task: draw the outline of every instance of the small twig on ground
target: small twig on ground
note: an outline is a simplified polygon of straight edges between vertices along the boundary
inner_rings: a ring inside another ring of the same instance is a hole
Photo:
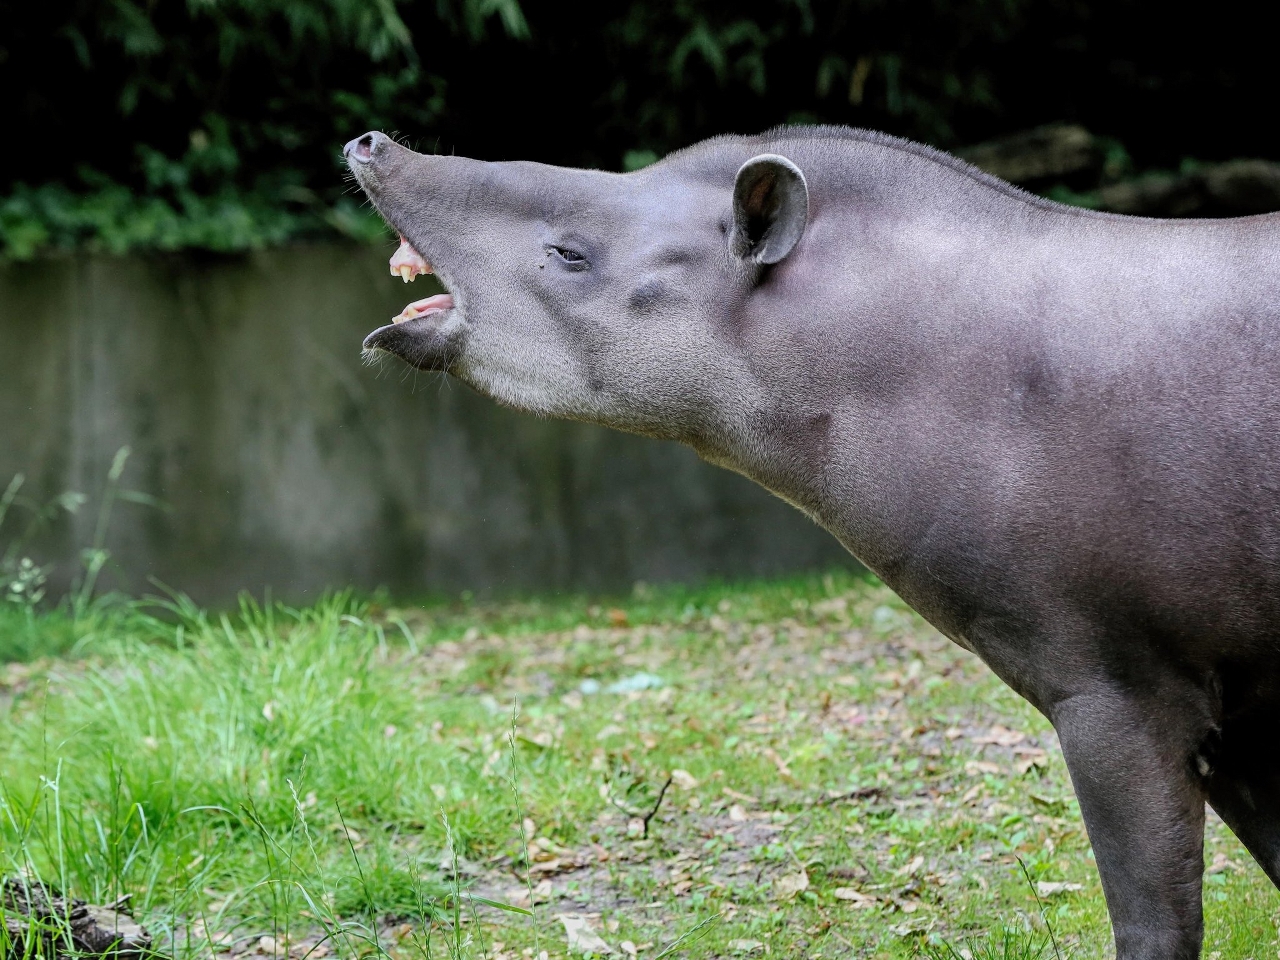
[[[875,798],[883,795],[886,791],[880,787],[863,787],[832,796],[821,797],[811,802],[810,806],[818,806],[838,803],[843,801]]]
[[[642,837],[647,839],[649,824],[659,810],[667,791],[673,782],[673,778],[669,776],[659,791],[657,798],[652,808],[646,813],[632,809],[620,802],[610,794],[608,798],[611,804],[632,818],[642,820]]]
[[[655,803],[651,810],[647,814],[642,817],[643,827],[642,836],[647,839],[649,823],[657,813],[662,803],[666,793],[673,781],[673,777],[669,776],[660,790]]]

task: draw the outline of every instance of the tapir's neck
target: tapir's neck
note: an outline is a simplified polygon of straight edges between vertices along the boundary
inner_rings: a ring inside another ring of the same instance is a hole
[[[960,199],[935,197],[908,183],[877,183],[829,197],[816,190],[807,232],[793,257],[773,268],[754,293],[741,319],[741,401],[728,411],[717,438],[701,450],[704,457],[741,472],[803,510],[954,639],[962,639],[964,624],[947,622],[947,604],[922,595],[931,537],[976,520],[957,515],[957,504],[985,502],[992,475],[986,467],[1008,439],[989,418],[993,405],[1025,389],[1044,353],[1045,329],[1030,302],[1060,295],[1037,282],[1038,262],[1064,246],[1043,219],[1055,215],[997,193],[953,170],[940,170],[943,185],[958,178]],[[1010,271],[1010,251],[1018,251],[1023,272]],[[927,173],[931,160],[917,158]]]
[[[929,584],[918,584],[931,533],[968,519],[955,516],[956,501],[973,482],[983,455],[971,438],[935,412],[938,401],[925,389],[909,389],[889,402],[856,395],[826,396],[809,381],[798,380],[796,394],[777,393],[767,397],[726,430],[719,442],[700,446],[701,456],[746,476],[796,507],[836,537],[856,557],[949,636],[964,644],[965,624],[951,617],[952,607],[929,595]]]

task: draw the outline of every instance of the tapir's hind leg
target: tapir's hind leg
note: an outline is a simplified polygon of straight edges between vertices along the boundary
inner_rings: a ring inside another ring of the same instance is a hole
[[[1192,764],[1197,732],[1181,721],[1185,716],[1160,709],[1158,704],[1132,699],[1120,691],[1108,690],[1074,696],[1056,705],[1051,718],[1058,733],[1095,855],[1114,929],[1117,960],[1194,960],[1199,957],[1202,934],[1201,892],[1205,793]]]
[[[1276,886],[1280,888],[1280,721],[1258,722],[1252,719],[1229,727],[1224,732],[1221,747],[1211,761],[1213,768],[1209,780],[1209,802],[1246,847]]]

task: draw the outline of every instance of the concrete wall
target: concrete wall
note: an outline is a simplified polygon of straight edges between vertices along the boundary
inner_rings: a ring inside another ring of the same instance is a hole
[[[72,489],[91,495],[90,506],[48,531],[35,551],[66,579],[93,535],[96,502],[115,452],[126,443],[132,448],[124,485],[163,499],[166,511],[120,503],[109,527],[114,584],[139,592],[152,576],[203,601],[223,601],[242,589],[301,600],[330,585],[388,586],[398,593],[626,588],[633,582],[765,574],[851,562],[834,541],[801,515],[739,477],[707,466],[686,449],[576,424],[546,422],[504,410],[455,381],[389,364],[382,371],[362,365],[358,351],[364,334],[429,289],[394,282],[386,272],[387,249],[302,245],[234,259],[193,256],[105,257],[0,266],[0,487],[20,471],[34,500]],[[14,527],[0,531],[0,551]]]

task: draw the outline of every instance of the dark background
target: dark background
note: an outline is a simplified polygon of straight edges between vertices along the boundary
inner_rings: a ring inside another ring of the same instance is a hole
[[[822,529],[742,478],[699,462],[691,451],[578,424],[524,418],[446,380],[360,366],[363,335],[401,309],[407,295],[385,266],[396,241],[347,180],[341,144],[371,128],[397,132],[418,149],[628,170],[707,136],[808,121],[873,127],[953,150],[998,175],[1056,199],[1112,211],[1165,216],[1235,215],[1280,209],[1273,37],[1243,4],[1177,5],[1057,0],[674,2],[535,3],[530,0],[86,0],[21,5],[0,0],[0,596],[11,592],[25,561],[54,596],[114,587],[133,595],[162,583],[204,602],[227,602],[240,590],[302,600],[328,588],[387,586],[401,596],[446,591],[610,590],[645,581],[772,575],[853,562]]]
[[[370,128],[397,131],[419,149],[623,170],[718,132],[753,132],[781,123],[826,122],[871,127],[953,149],[1050,123],[1080,124],[1094,135],[1106,165],[1032,186],[1098,207],[1097,187],[1152,171],[1185,172],[1201,164],[1243,157],[1280,158],[1274,107],[1277,90],[1273,34],[1259,22],[1258,6],[1234,2],[1186,5],[1110,0],[966,0],[905,3],[886,0],[551,3],[510,0],[101,0],[32,4],[0,2],[0,124],[8,143],[0,189],[0,240],[11,259],[66,247],[238,250],[334,232],[369,238],[381,230],[344,189],[341,143]],[[1223,213],[1193,205],[1183,213]]]

